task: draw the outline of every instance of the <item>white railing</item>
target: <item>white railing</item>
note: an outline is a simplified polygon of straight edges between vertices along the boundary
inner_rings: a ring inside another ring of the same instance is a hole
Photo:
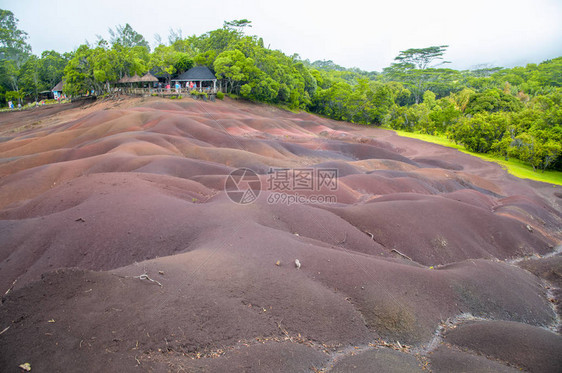
[[[194,88],[172,88],[168,89],[164,88],[137,88],[123,87],[118,89],[122,92],[130,94],[150,95],[154,94],[163,95],[191,94],[193,92],[201,92],[213,95],[221,90],[218,88],[214,89],[210,87]]]

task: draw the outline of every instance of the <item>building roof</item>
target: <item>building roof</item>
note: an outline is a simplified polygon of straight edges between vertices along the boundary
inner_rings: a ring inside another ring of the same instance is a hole
[[[119,80],[118,79],[118,83],[128,83],[130,81],[130,77],[126,74]]]
[[[204,66],[196,66],[176,77],[171,80],[178,81],[207,81],[218,80],[208,67]]]
[[[128,82],[130,83],[134,83],[141,82],[141,77],[139,77],[135,72],[135,75],[131,77],[130,78]]]
[[[59,91],[63,91],[64,86],[63,81],[60,81],[59,83],[54,86],[56,87],[53,87],[51,91],[54,92]]]
[[[143,82],[158,82],[158,78],[157,78],[154,76],[149,72],[143,76],[139,79]]]

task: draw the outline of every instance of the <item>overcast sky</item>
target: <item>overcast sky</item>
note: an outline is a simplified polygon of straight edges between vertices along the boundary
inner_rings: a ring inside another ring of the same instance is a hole
[[[297,52],[302,58],[331,60],[345,67],[357,67],[370,71],[380,71],[391,64],[393,59],[401,50],[446,44],[450,46],[445,58],[453,63],[449,67],[464,69],[481,64],[510,67],[540,62],[546,59],[562,56],[562,0],[472,0],[466,1],[444,0],[330,1],[286,0],[282,1],[254,0],[174,0],[170,1],[140,0],[131,1],[109,0],[82,1],[75,0],[0,0],[0,8],[11,10],[19,20],[19,28],[27,32],[34,54],[40,54],[43,50],[70,51],[87,41],[94,42],[97,34],[109,39],[108,28],[128,23],[154,46],[154,35],[159,34],[166,42],[170,28],[181,29],[184,35],[198,35],[223,26],[223,21],[246,18],[252,21],[253,26],[247,33],[263,37],[265,45],[291,55]]]

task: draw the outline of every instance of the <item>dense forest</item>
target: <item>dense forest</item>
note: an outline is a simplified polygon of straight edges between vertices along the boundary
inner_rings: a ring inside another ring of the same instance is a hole
[[[393,64],[379,73],[341,67],[331,61],[310,61],[265,47],[263,39],[244,33],[251,24],[247,19],[225,22],[222,28],[197,36],[183,37],[180,30],[171,30],[167,42],[160,40],[152,51],[146,39],[128,24],[109,29],[110,41],[99,37],[95,43],[85,43],[69,54],[46,50],[39,56],[33,55],[27,40],[27,34],[16,25],[18,21],[10,11],[0,9],[0,105],[5,106],[8,101],[37,101],[40,92],[48,90],[63,79],[66,95],[75,96],[92,91],[99,95],[108,94],[112,83],[124,76],[155,71],[170,77],[198,64],[208,66],[220,80],[224,91],[231,96],[305,110],[338,120],[368,125],[384,126],[396,129],[446,136],[474,152],[489,153],[519,159],[532,165],[534,169],[549,169],[562,170],[562,57],[523,67],[508,68],[490,67],[462,71],[446,68],[446,45],[406,50],[399,53]]]

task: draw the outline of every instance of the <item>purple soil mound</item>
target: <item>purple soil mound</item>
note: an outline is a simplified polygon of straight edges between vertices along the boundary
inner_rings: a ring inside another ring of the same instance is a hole
[[[439,159],[414,158],[413,160],[419,164],[424,165],[428,167],[435,168],[439,168],[451,170],[459,171],[463,170],[463,166],[458,164],[456,164]]]
[[[562,372],[562,337],[545,329],[514,322],[498,321],[484,321],[459,326],[446,334],[445,340],[450,343],[473,351],[477,353],[492,357],[515,364],[533,372]]]
[[[415,165],[417,164],[409,159],[398,154],[397,153],[376,145],[364,144],[353,144],[338,142],[328,142],[324,147],[324,149],[335,151],[351,158],[354,160],[375,159],[386,159],[399,161],[410,164]]]
[[[165,358],[155,366],[163,370],[198,372],[261,372],[265,373],[272,372],[309,372],[320,369],[325,364],[327,359],[326,355],[302,344],[287,342],[258,342],[257,344],[246,346],[226,352],[221,356],[213,358],[203,358],[190,361],[181,357],[171,363]]]
[[[321,366],[327,357],[302,343],[286,343],[282,324],[269,323],[260,315],[264,313],[261,308],[227,296],[216,298],[209,294],[210,286],[192,277],[188,287],[174,287],[166,280],[168,274],[158,275],[155,280],[167,283],[161,288],[157,283],[109,273],[96,273],[73,270],[61,270],[44,276],[42,280],[16,292],[17,297],[6,301],[0,309],[0,319],[3,323],[16,315],[10,328],[0,339],[1,354],[0,364],[7,372],[19,358],[30,361],[34,371],[125,371],[160,369],[176,371],[182,368],[206,368],[214,371],[233,368],[237,371],[246,371],[247,367],[256,366],[255,371],[282,371],[286,369],[305,372],[315,365]],[[7,343],[11,338],[17,338],[19,343]],[[261,340],[254,339],[255,334],[263,336]],[[100,303],[100,295],[107,300]],[[212,320],[224,320],[218,324]],[[230,324],[229,332],[224,328]]]
[[[551,241],[538,232],[532,232],[520,221],[495,214],[489,210],[439,196],[428,196],[410,193],[406,194],[395,193],[375,199],[364,205],[356,205],[340,208],[327,208],[352,224],[389,250],[397,250],[405,254],[417,262],[427,265],[444,264],[471,258],[496,258],[503,259],[536,253],[543,254],[551,250]]]
[[[439,373],[457,372],[472,373],[509,373],[520,372],[521,370],[498,361],[488,359],[487,357],[465,352],[451,347],[441,346],[429,355],[431,363],[430,366],[432,372]]]
[[[562,288],[562,255],[556,255],[539,259],[527,259],[519,262],[518,265],[523,268],[548,281],[558,288]],[[557,249],[560,250],[561,246]]]
[[[389,349],[376,350],[368,351],[352,356],[343,359],[334,365],[330,372],[335,373],[344,373],[348,372],[365,373],[371,372],[392,373],[408,373],[423,372],[421,366],[414,356]]]
[[[560,255],[561,245],[556,248],[559,254],[538,259],[528,259],[520,261],[517,263],[520,267],[525,269],[543,279],[548,283],[547,288],[549,291],[549,299],[554,306],[558,314],[559,318],[562,318],[562,255]],[[558,333],[562,333],[562,325],[558,324]]]
[[[182,99],[137,98],[84,104],[41,114],[37,122],[26,111],[0,118],[0,292],[0,371],[11,372],[27,361],[34,371],[319,371],[418,370],[430,363],[442,370],[461,371],[467,366],[504,369],[506,363],[541,371],[545,354],[533,349],[519,357],[485,344],[484,331],[466,333],[468,340],[454,340],[453,330],[445,337],[450,344],[476,343],[467,354],[451,347],[416,356],[409,351],[425,351],[440,324],[461,314],[506,321],[485,331],[516,342],[523,335],[556,343],[544,349],[552,357],[559,337],[538,327],[557,326],[553,304],[559,302],[559,256],[549,254],[560,244],[562,220],[558,203],[560,187],[511,178],[498,166],[443,147],[396,136],[392,132],[353,125],[261,105],[226,100],[213,103]],[[250,180],[228,177],[237,168],[251,168],[258,176]],[[365,346],[400,344],[402,352]]]

